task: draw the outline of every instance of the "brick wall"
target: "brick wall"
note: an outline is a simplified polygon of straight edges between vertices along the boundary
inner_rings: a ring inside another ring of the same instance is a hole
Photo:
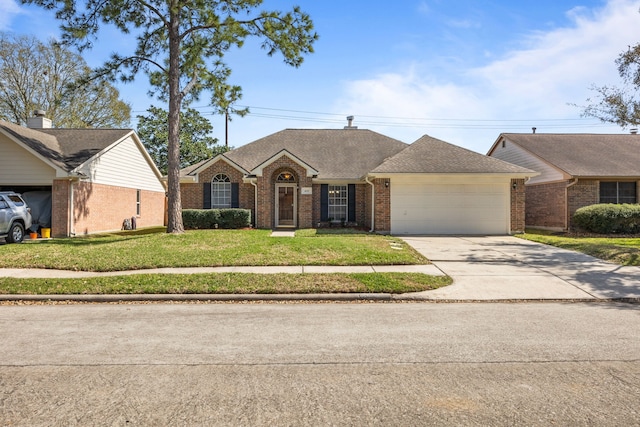
[[[183,209],[203,209],[203,183],[180,183],[181,198],[182,204]]]
[[[137,190],[133,189],[86,182],[76,182],[72,183],[73,191],[73,202],[74,212],[72,228],[69,230],[69,192],[72,184],[67,180],[54,180],[52,188],[52,237],[61,237],[68,236],[74,233],[78,235],[109,231],[120,230],[124,219],[135,215],[137,227],[162,226],[165,222],[165,197],[164,193],[142,190],[140,200],[140,216],[136,216],[137,198]]]
[[[74,219],[72,232],[78,235],[107,231],[120,230],[124,219],[135,216],[137,227],[164,226],[165,210],[165,193],[142,190],[140,200],[140,216],[136,215],[137,189],[119,187],[85,182],[78,182],[73,184],[74,198]]]
[[[586,206],[599,203],[599,181],[595,180],[579,180],[576,184],[571,186],[567,189],[568,213],[569,229],[572,225],[572,218],[577,209]]]
[[[530,185],[526,186],[526,217],[525,222],[527,226],[565,229],[566,225],[565,215],[566,213],[566,200],[565,202],[566,187],[569,181],[565,181],[555,183]]]
[[[525,229],[525,202],[526,196],[525,183],[525,179],[511,179],[510,221],[510,233],[522,233]]]
[[[390,209],[391,187],[389,179],[375,179],[373,181],[375,188],[375,212],[374,225],[375,231],[382,232],[390,232],[391,227],[390,224]]]
[[[69,208],[69,190],[70,184],[69,180],[58,179],[53,181],[52,190],[52,207],[51,230],[51,237],[64,237],[69,235],[69,218],[68,214]]]

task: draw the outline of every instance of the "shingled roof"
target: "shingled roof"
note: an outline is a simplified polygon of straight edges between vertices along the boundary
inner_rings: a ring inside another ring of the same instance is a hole
[[[542,133],[528,134],[505,133],[500,135],[498,141],[504,138],[552,165],[564,171],[570,175],[578,177],[609,177],[640,176],[640,135],[628,134],[546,134]]]
[[[369,130],[351,129],[287,129],[262,138],[224,154],[228,158],[249,172],[284,149],[317,170],[319,179],[340,179],[347,180],[360,179],[386,159],[405,149],[408,145],[400,141]]]
[[[56,166],[68,172],[74,169],[114,143],[131,133],[132,129],[31,129],[0,120],[0,129],[47,159]]]
[[[373,169],[372,173],[410,173],[433,174],[451,173],[468,174],[521,174],[529,176],[538,174],[531,170],[471,151],[429,136],[425,135],[405,149],[387,160],[379,166]]]

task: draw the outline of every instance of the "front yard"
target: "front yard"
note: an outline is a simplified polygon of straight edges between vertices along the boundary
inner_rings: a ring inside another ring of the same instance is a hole
[[[572,250],[590,255],[616,264],[630,266],[640,266],[640,236],[627,237],[623,236],[611,236],[575,235],[560,233],[553,233],[548,231],[529,229],[525,233],[517,236],[525,239],[558,247]]]
[[[269,230],[208,230],[188,231],[181,235],[166,234],[162,228],[63,239],[44,240],[17,245],[0,245],[0,268],[39,268],[90,271],[118,271],[165,267],[170,268],[220,266],[351,265],[428,264],[428,260],[397,238],[347,230],[297,230],[295,238],[271,237]],[[434,289],[451,283],[451,278],[411,273],[340,274],[253,274],[230,273],[181,275],[146,274],[82,279],[22,279],[0,278],[0,294],[123,294],[168,293],[234,293],[238,294],[360,292],[404,293]]]
[[[204,230],[188,231],[180,235],[166,234],[163,229],[159,228],[80,237],[44,240],[18,245],[1,245],[0,268],[40,268],[82,271],[116,271],[168,267],[263,266],[308,265],[401,265],[430,263],[426,259],[398,238],[345,230],[339,233],[332,231],[298,230],[295,238],[271,237],[271,230]]]

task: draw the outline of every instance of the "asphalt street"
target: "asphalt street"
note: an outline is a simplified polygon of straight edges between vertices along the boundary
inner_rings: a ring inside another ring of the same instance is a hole
[[[0,426],[105,425],[129,426],[166,425],[537,425],[640,425],[640,307],[636,304],[594,303],[485,303],[439,304],[435,303],[227,304],[100,304],[0,306]]]

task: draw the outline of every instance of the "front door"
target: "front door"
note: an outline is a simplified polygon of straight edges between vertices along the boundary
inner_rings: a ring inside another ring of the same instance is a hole
[[[276,227],[296,227],[296,214],[295,216],[297,198],[296,197],[296,185],[286,184],[276,184]]]

